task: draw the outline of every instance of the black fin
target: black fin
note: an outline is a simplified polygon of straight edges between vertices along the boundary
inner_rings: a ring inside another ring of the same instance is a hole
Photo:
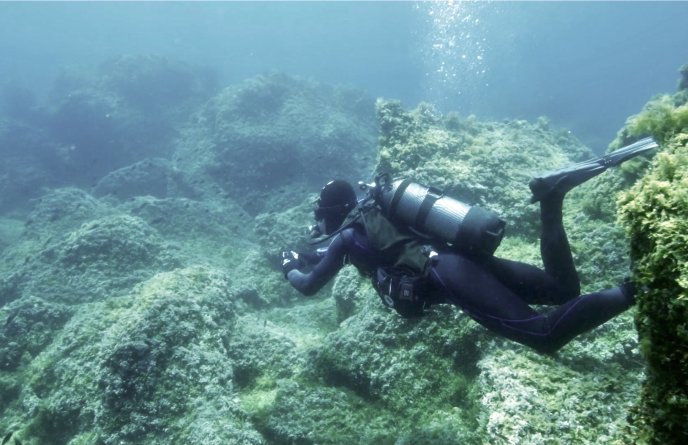
[[[3,445],[7,444],[12,436],[13,436],[14,432],[10,432],[6,434],[0,443],[2,445]]]
[[[538,202],[553,192],[557,192],[563,195],[576,186],[602,173],[610,167],[618,166],[625,161],[645,152],[658,147],[658,145],[653,139],[648,137],[601,157],[581,162],[565,168],[551,172],[545,173],[532,179],[529,184],[532,194],[531,203]]]

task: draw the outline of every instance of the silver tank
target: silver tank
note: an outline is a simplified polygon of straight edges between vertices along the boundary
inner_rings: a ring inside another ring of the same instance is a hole
[[[479,254],[493,254],[503,237],[505,223],[495,213],[477,206],[472,206],[444,195],[441,191],[415,183],[409,180],[397,180],[383,185],[378,195],[378,201],[390,220],[406,225],[431,237],[447,243],[461,251]]]

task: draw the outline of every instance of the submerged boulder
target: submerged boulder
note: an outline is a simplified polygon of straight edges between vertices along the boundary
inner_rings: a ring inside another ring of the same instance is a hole
[[[188,128],[183,139],[177,146],[177,164],[216,185],[237,200],[252,214],[267,210],[283,208],[300,202],[304,190],[317,189],[335,177],[358,177],[368,173],[375,151],[376,132],[373,101],[357,91],[340,87],[333,88],[310,81],[278,74],[255,77],[225,89],[205,106]]]
[[[242,412],[233,383],[233,365],[227,354],[227,346],[236,322],[233,303],[227,292],[230,278],[218,270],[196,267],[158,274],[135,288],[129,295],[113,301],[82,306],[47,350],[29,365],[27,383],[16,396],[17,400],[6,409],[0,426],[20,425],[22,437],[42,443],[93,443],[118,444],[123,442],[156,444],[179,443],[229,443],[260,444],[265,443]]]
[[[0,166],[0,212],[5,212],[17,209],[27,211],[29,201],[39,195],[43,187],[56,185],[55,177],[53,170],[58,158],[58,144],[50,140],[41,129],[27,123],[0,115],[0,155],[2,159]]]
[[[253,228],[253,221],[239,205],[229,199],[218,201],[199,200],[175,197],[161,199],[150,196],[139,196],[119,204],[119,209],[144,220],[167,241],[174,242],[190,261],[199,264],[215,264],[219,266],[232,266],[240,264],[250,255],[250,251],[256,248],[256,238]]]
[[[129,166],[118,169],[109,173],[97,182],[92,191],[93,195],[97,197],[107,196],[121,200],[125,200],[137,196],[152,196],[158,198],[185,197],[190,198],[197,197],[197,193],[185,180],[182,173],[172,166],[169,161],[162,158],[151,158],[137,162]]]
[[[164,242],[154,230],[141,219],[125,215],[112,215],[85,223],[77,229],[47,240],[42,249],[26,259],[25,263],[1,283],[3,291],[16,297],[23,295],[35,295],[50,301],[73,304],[106,299],[122,294],[130,290],[132,286],[162,270],[169,270],[180,264],[175,249]]]
[[[166,155],[178,131],[196,106],[215,92],[215,79],[204,70],[158,56],[122,56],[105,62],[95,73],[64,72],[54,85],[50,105],[45,111],[44,129],[63,149],[52,173],[65,185],[92,186],[103,176],[114,170],[149,157]]]
[[[30,296],[13,302],[0,309],[0,371],[12,371],[18,368],[22,362],[28,363],[45,347],[52,342],[55,333],[60,331],[71,315],[71,310],[64,305],[51,303],[36,297]]]
[[[78,228],[83,224],[91,220],[104,217],[115,212],[112,208],[81,189],[73,187],[51,189],[33,201],[33,206],[25,221],[25,238],[44,241],[52,237],[60,237]]]
[[[688,437],[688,428],[685,421],[688,417],[688,391],[685,383],[688,378],[688,104],[680,97],[661,96],[651,101],[639,115],[630,118],[623,133],[636,136],[652,134],[660,144],[662,150],[654,159],[647,174],[620,199],[619,215],[631,239],[631,255],[634,262],[634,277],[641,291],[637,297],[636,323],[643,353],[648,363],[647,377],[644,383],[641,397],[632,417],[637,442],[650,444],[679,443]]]
[[[160,114],[169,119],[175,111],[182,111],[183,107],[194,106],[214,93],[217,87],[217,77],[215,72],[207,68],[195,67],[176,60],[172,60],[158,55],[125,55],[108,60],[99,67],[100,83],[104,87],[114,92],[133,108],[149,113]]]

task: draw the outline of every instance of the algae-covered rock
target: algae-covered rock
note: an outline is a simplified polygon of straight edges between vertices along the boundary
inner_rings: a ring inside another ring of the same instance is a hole
[[[0,166],[0,213],[16,209],[26,210],[28,202],[40,194],[42,187],[50,186],[55,184],[53,172],[57,154],[56,145],[44,133],[30,124],[0,115],[0,152],[2,159]]]
[[[309,247],[306,241],[309,224],[313,224],[313,203],[317,199],[315,195],[310,195],[298,205],[281,211],[261,213],[255,217],[256,234],[266,255],[274,260],[278,259],[280,252],[287,249],[292,250],[308,249]]]
[[[174,248],[162,240],[157,232],[141,219],[125,215],[113,215],[87,222],[75,230],[48,240],[36,254],[27,258],[22,266],[1,283],[4,289],[12,289],[12,295],[34,295],[52,301],[67,303],[79,303],[110,298],[128,291],[132,286],[162,270],[169,270],[180,264]]]
[[[2,254],[5,249],[17,243],[21,237],[24,227],[23,221],[13,218],[0,218],[0,254]]]
[[[11,303],[0,309],[0,371],[12,371],[19,367],[22,361],[29,361],[51,342],[55,333],[59,331],[71,315],[71,310],[66,306],[59,304],[54,304],[38,298],[30,296]]]
[[[70,187],[51,189],[34,201],[33,207],[26,218],[25,225],[26,238],[44,241],[53,236],[59,237],[78,228],[83,224],[91,220],[104,217],[113,213],[113,209],[107,205],[81,189]]]
[[[158,198],[183,197],[194,198],[199,194],[186,181],[182,174],[170,164],[170,162],[162,158],[153,158],[143,160],[111,172],[98,181],[92,192],[95,197],[108,196],[121,200],[139,196],[152,196]]]
[[[349,89],[328,87],[314,82],[277,74],[258,76],[226,89],[211,100],[197,116],[193,126],[188,129],[182,142],[177,145],[177,165],[215,184],[242,204],[252,214],[298,204],[303,198],[303,191],[323,184],[336,177],[356,176],[370,167],[375,145],[374,103],[361,93]]]
[[[361,280],[358,271],[353,267],[346,267],[340,271],[334,281],[331,293],[336,303],[337,321],[341,322],[365,308],[370,306],[370,301],[378,302],[377,295],[368,280]]]
[[[4,274],[0,279],[0,304],[19,298],[29,282],[53,271],[55,281],[61,272],[44,264],[39,258],[49,245],[53,245],[86,222],[113,214],[113,209],[97,200],[84,191],[74,188],[62,188],[49,191],[39,198],[33,201],[33,206],[20,228],[16,220],[12,222],[15,232],[14,243],[3,250],[0,259],[0,270]],[[71,286],[56,281],[52,284],[59,286]],[[40,295],[42,299],[47,295]]]
[[[306,445],[325,444],[333,445],[344,443],[371,444],[394,443],[393,439],[384,441],[385,435],[393,435],[388,432],[394,424],[393,419],[388,417],[381,421],[378,412],[364,400],[349,392],[335,387],[303,385],[293,381],[280,381],[275,391],[274,398],[271,408],[259,422],[259,426],[270,443],[297,443]]]
[[[251,251],[257,248],[253,221],[239,205],[227,198],[220,201],[199,200],[175,197],[158,199],[151,196],[139,196],[119,204],[120,209],[144,220],[160,234],[166,241],[174,242],[188,260],[196,264],[212,264],[223,267],[233,267],[245,262]]]
[[[185,424],[194,418],[194,409],[208,403],[217,411],[205,421],[212,422],[215,434],[231,442],[231,427],[223,433],[220,421],[224,417],[235,417],[240,414],[232,393],[232,367],[226,356],[226,346],[235,321],[233,303],[228,297],[227,290],[229,281],[225,274],[201,268],[190,268],[156,276],[134,290],[133,305],[123,307],[122,321],[111,328],[103,338],[105,353],[102,357],[97,388],[101,391],[100,406],[96,418],[107,437],[106,443],[118,443],[122,440],[139,440],[149,437],[146,443],[169,442],[171,437],[161,433],[170,428],[174,418],[181,423],[175,427],[178,438],[193,439],[194,428]]]
[[[521,349],[504,348],[501,344],[478,362],[479,371],[477,396],[484,413],[481,426],[486,430],[487,443],[520,444],[575,443],[631,443],[625,435],[625,414],[633,403],[640,385],[640,375],[633,373],[629,379],[627,368],[614,360],[592,363],[575,359],[563,363],[546,356]]]
[[[20,392],[17,400],[6,409],[0,427],[7,428],[9,424],[21,425],[21,436],[30,443],[79,443],[87,437],[87,442],[108,444],[131,443],[233,443],[260,444],[264,441],[242,414],[233,384],[233,367],[226,350],[236,322],[234,305],[227,292],[230,279],[224,273],[211,269],[196,267],[159,274],[135,288],[130,295],[116,300],[82,306],[47,350],[28,366],[28,383]]]
[[[342,388],[379,407],[372,421],[384,424],[390,418],[395,418],[395,431],[386,431],[387,438],[404,439],[406,443],[420,443],[429,432],[423,425],[440,424],[446,443],[477,443],[480,432],[476,430],[479,410],[471,394],[472,382],[476,375],[475,365],[480,355],[480,344],[486,332],[465,316],[448,306],[436,307],[429,316],[419,320],[407,320],[381,307],[377,297],[372,292],[367,295],[370,299],[366,307],[344,321],[338,330],[328,335],[314,362],[315,371],[326,384]],[[438,439],[427,443],[443,443]],[[452,420],[445,424],[438,419]]]
[[[199,102],[206,100],[214,91],[214,80],[203,70],[157,56],[123,56],[106,62],[93,74],[65,72],[55,83],[50,103],[45,112],[44,129],[61,148],[59,162],[53,166],[52,174],[57,174],[64,185],[93,186],[101,177],[114,170],[151,157],[167,155],[178,130],[188,118]]]
[[[634,264],[634,277],[641,291],[637,297],[636,323],[643,353],[648,363],[647,379],[644,384],[641,399],[632,418],[638,442],[655,444],[682,443],[688,438],[686,423],[688,416],[688,391],[685,384],[688,375],[688,105],[675,103],[670,96],[662,96],[650,102],[640,114],[629,119],[627,130],[629,134],[652,134],[663,149],[654,159],[649,171],[620,201],[619,215],[631,239],[631,254]]]
[[[233,361],[234,367],[234,383],[240,387],[251,388],[262,391],[275,389],[272,386],[277,379],[293,378],[304,365],[305,361],[305,355],[299,353],[294,334],[265,318],[251,314],[243,317],[237,325],[237,331],[230,341],[229,354]],[[248,404],[255,401],[255,394],[253,394]],[[268,382],[272,383],[268,389]]]
[[[99,68],[100,77],[99,82],[106,88],[118,94],[128,105],[151,114],[163,114],[170,118],[169,114],[191,104],[198,102],[210,96],[217,89],[217,79],[215,74],[211,69],[194,67],[187,64],[160,56],[148,54],[149,55],[125,55],[111,59],[103,63]]]

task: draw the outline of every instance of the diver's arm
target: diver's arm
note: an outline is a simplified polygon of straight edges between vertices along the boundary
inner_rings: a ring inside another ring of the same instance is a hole
[[[327,249],[325,254],[310,273],[303,273],[296,269],[292,270],[287,273],[287,278],[291,285],[304,295],[309,296],[314,295],[332,279],[343,266],[346,255],[348,250],[340,234],[335,237]]]
[[[301,261],[307,265],[313,266],[316,265],[323,259],[327,252],[328,247],[319,248],[313,252],[299,252],[298,256]]]

